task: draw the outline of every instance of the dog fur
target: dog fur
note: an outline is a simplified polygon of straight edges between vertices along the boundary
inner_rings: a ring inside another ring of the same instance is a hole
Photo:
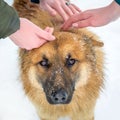
[[[99,97],[100,91],[103,85],[104,76],[103,74],[103,70],[104,54],[101,49],[103,44],[96,35],[89,31],[85,29],[71,29],[67,31],[62,31],[59,26],[63,23],[61,17],[52,17],[46,12],[41,10],[37,4],[31,3],[27,0],[15,0],[13,5],[18,12],[19,16],[26,18],[30,20],[38,26],[44,29],[47,26],[54,27],[54,34],[56,38],[54,41],[45,43],[44,45],[39,48],[28,51],[24,49],[20,49],[20,60],[21,78],[24,88],[26,94],[34,105],[41,120],[57,120],[61,117],[69,116],[71,120],[94,120],[94,110],[97,98]],[[54,91],[59,88],[67,91],[69,97],[70,97],[68,101],[63,104],[55,104],[50,101],[49,98],[51,94],[51,91]]]

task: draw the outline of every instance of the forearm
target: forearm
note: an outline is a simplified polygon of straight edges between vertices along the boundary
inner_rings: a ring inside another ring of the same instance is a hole
[[[115,20],[120,17],[120,5],[117,3],[120,3],[120,0],[116,0],[114,1],[107,7],[109,7],[108,11],[109,10],[111,15],[109,16],[113,17],[111,19]]]
[[[10,7],[7,3],[2,0],[0,0],[0,38],[4,38],[8,36],[13,33],[19,29],[20,23],[19,18],[16,11],[15,12],[14,8]]]

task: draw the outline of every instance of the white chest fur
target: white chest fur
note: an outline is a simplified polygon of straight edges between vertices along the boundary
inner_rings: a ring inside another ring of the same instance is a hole
[[[57,120],[71,120],[71,118],[66,116],[67,117],[61,117]]]

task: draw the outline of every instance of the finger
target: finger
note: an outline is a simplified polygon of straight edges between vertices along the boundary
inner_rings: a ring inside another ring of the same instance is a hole
[[[54,37],[51,33],[49,33],[43,30],[38,29],[40,30],[37,30],[36,34],[41,38],[42,38],[49,41],[50,40],[54,40],[55,39],[55,35]]]
[[[58,6],[56,9],[58,13],[63,19],[65,21],[68,19],[68,15],[67,14],[61,6]]]
[[[73,13],[69,7],[71,5],[67,6],[66,4],[63,4],[62,8],[63,8],[67,15],[69,16],[73,15]]]
[[[80,13],[71,5],[69,5],[69,7],[71,10],[73,14]]]
[[[58,13],[54,10],[56,9],[54,9],[47,4],[45,8],[47,8],[44,10],[46,10],[53,16],[54,16]]]
[[[51,34],[53,33],[54,29],[50,27],[46,27],[45,30],[47,32]]]
[[[66,30],[70,27],[73,25],[71,24],[78,22],[79,18],[77,15],[77,14],[72,16],[66,21],[65,21],[61,28],[61,29]]]
[[[74,8],[75,9],[79,12],[81,12],[80,8],[73,4],[71,4]]]
[[[54,29],[50,27],[46,27],[45,30],[47,32],[51,34],[53,34]],[[51,41],[51,40],[47,40],[50,41]],[[55,39],[51,39],[53,40]],[[54,35],[54,37],[55,37],[55,36]]]
[[[87,19],[73,24],[71,25],[76,28],[81,28],[91,26],[91,24],[90,19]]]
[[[72,16],[66,21],[65,22],[62,27],[63,30],[67,30],[68,28],[72,26],[72,24],[78,22],[89,18],[91,16],[89,14],[79,13],[80,14],[76,14]]]
[[[50,27],[46,27],[44,30],[49,33],[50,33],[51,29],[50,31],[51,28]]]
[[[43,30],[37,26],[33,24],[35,34],[39,36],[41,38],[48,40],[54,40],[55,39],[55,35],[54,37],[51,33],[44,31],[46,30]]]

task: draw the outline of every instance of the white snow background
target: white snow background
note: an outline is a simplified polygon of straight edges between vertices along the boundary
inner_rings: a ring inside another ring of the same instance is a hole
[[[17,52],[18,48],[9,38],[8,38],[4,39],[1,39],[0,42],[0,120],[39,120],[39,119],[34,108],[27,98],[24,94],[21,83],[20,84],[19,77],[18,54]],[[92,28],[90,26],[91,31],[92,31],[97,34],[104,43],[105,61],[105,88],[103,92],[101,94],[99,99],[98,99],[95,111],[95,120],[120,120],[120,68],[120,19],[117,20],[107,25],[102,27]],[[111,3],[113,1],[111,0],[72,0],[72,2],[78,6],[83,10],[94,8],[102,7],[107,5]],[[7,3],[11,5],[12,4],[12,0],[6,0]],[[62,119],[60,120],[69,120],[66,118]]]

